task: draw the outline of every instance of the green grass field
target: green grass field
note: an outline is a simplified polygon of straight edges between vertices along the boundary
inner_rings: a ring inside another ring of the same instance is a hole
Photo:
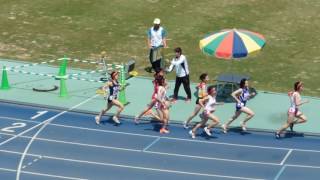
[[[213,80],[218,73],[227,72],[246,73],[252,77],[252,86],[258,89],[279,92],[286,92],[291,89],[294,81],[301,80],[305,82],[305,95],[320,96],[320,81],[319,77],[320,63],[320,49],[319,45],[320,37],[320,0],[314,0],[166,0],[30,0],[0,0],[0,57],[34,62],[59,58],[66,54],[70,57],[81,59],[93,59],[98,57],[101,51],[107,51],[109,62],[124,62],[131,58],[136,60],[136,70],[143,76],[151,76],[144,70],[149,64],[147,58],[146,31],[152,24],[154,18],[159,17],[168,32],[168,44],[170,48],[166,50],[167,58],[171,58],[173,54],[172,49],[177,46],[182,47],[191,67],[191,75],[193,82],[197,81],[200,73],[208,72]],[[240,61],[226,61],[203,55],[199,48],[199,40],[206,34],[226,28],[241,28],[259,32],[265,36],[267,43],[262,51]],[[171,73],[168,78],[174,78],[175,73]],[[94,68],[92,67],[79,67],[84,68]]]

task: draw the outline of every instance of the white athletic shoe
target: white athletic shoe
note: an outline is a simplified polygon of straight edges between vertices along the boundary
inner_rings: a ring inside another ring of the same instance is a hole
[[[247,131],[246,124],[245,123],[241,121],[240,124],[241,127],[243,131]]]
[[[186,121],[183,122],[183,127],[186,129],[190,128],[189,127]]]
[[[137,117],[134,118],[134,122],[137,126],[140,122],[138,117]]]
[[[211,130],[206,127],[204,127],[204,130],[207,135],[210,136],[212,135],[210,131]]]
[[[119,117],[113,116],[112,120],[117,124],[120,124],[120,122],[118,118]]]
[[[192,129],[191,131],[190,129],[189,134],[193,140],[194,138],[195,140],[195,133],[193,133]]]
[[[223,133],[225,133],[226,135],[227,131],[227,127],[226,124],[222,124],[221,127],[223,131]]]
[[[98,126],[100,124],[100,120],[99,116],[95,116],[95,121]]]

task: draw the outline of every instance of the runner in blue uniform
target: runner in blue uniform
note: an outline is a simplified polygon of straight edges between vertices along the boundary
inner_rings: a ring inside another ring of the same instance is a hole
[[[240,88],[232,93],[232,97],[236,100],[236,109],[235,113],[228,121],[228,122],[222,125],[222,129],[224,133],[227,133],[228,128],[231,123],[236,119],[239,117],[242,112],[246,113],[247,115],[244,120],[240,122],[240,125],[243,131],[247,131],[246,126],[247,121],[251,119],[254,115],[254,113],[250,108],[246,107],[246,104],[250,97],[255,95],[255,93],[250,93],[249,90],[249,84],[247,79],[242,79],[240,82]]]
[[[123,111],[124,107],[122,103],[118,101],[118,96],[120,89],[120,85],[118,81],[119,73],[114,71],[114,72],[111,73],[111,80],[107,82],[105,86],[102,88],[106,91],[108,88],[109,90],[109,94],[106,100],[107,100],[107,104],[106,108],[102,109],[98,116],[95,117],[96,124],[100,124],[101,119],[102,115],[103,115],[114,105],[118,107],[118,110],[112,119],[116,124],[120,124],[119,117],[120,113]]]

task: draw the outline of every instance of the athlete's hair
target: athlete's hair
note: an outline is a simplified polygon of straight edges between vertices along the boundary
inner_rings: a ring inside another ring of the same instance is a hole
[[[199,79],[202,81],[206,80],[204,79],[209,75],[206,73],[204,73],[200,75]]]
[[[300,81],[298,81],[294,83],[294,91],[298,91],[302,86],[304,84]]]
[[[158,76],[155,80],[155,84],[156,82],[159,86],[163,86],[165,83],[165,78],[163,76]]]
[[[211,94],[214,89],[215,91],[215,86],[212,85],[207,88],[207,93],[210,94]]]
[[[117,74],[118,76],[119,72],[115,71],[113,71],[113,73],[112,71],[110,75],[113,80]]]
[[[247,80],[248,79],[244,78],[242,80],[241,78],[240,84],[240,88],[244,88],[245,87],[245,83]]]
[[[156,68],[155,71],[154,77],[157,78],[155,77],[159,76],[160,73],[164,71],[163,70],[162,68]]]

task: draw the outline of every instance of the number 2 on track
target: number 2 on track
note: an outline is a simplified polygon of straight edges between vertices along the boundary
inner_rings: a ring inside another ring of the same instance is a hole
[[[10,133],[14,133],[15,132],[14,129],[21,128],[26,126],[26,123],[13,123],[12,126],[6,127],[1,129],[1,131]]]

